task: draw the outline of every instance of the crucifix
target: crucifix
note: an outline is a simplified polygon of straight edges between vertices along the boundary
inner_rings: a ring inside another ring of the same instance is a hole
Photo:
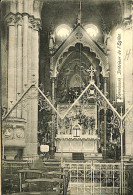
[[[97,71],[93,68],[92,64],[89,69],[88,68],[87,73],[88,71],[91,79],[92,82],[94,75],[95,71]]]

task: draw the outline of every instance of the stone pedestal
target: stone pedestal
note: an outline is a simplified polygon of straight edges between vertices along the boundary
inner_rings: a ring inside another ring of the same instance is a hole
[[[25,137],[26,133],[25,131],[26,121],[24,119],[12,118],[8,118],[8,120],[4,121],[3,124],[3,137],[2,142],[4,147],[3,150],[4,155],[2,156],[5,156],[7,160],[14,160],[15,156],[23,158],[22,157],[22,152],[26,145],[25,141]]]

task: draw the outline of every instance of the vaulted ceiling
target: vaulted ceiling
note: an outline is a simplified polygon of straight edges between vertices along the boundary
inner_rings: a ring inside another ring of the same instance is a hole
[[[97,1],[93,0],[86,1],[86,0],[82,2],[81,16],[82,14],[82,25],[84,25],[90,23],[95,24],[101,31],[109,28],[113,25],[120,22],[121,18],[121,6],[120,1],[116,0],[115,1],[107,0],[105,1],[101,0]],[[51,2],[45,2],[42,11],[42,19],[43,27],[47,30],[52,30],[57,26],[62,23],[65,23],[69,25],[73,28],[74,25],[78,16],[79,10],[79,2],[77,1],[55,1]]]

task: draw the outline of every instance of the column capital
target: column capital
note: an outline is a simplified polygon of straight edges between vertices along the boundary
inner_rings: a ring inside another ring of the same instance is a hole
[[[12,13],[10,13],[6,16],[5,20],[8,26],[15,26],[16,20],[16,15]]]
[[[33,27],[33,23],[34,19],[33,16],[29,16],[28,18],[28,22],[30,23],[28,25],[31,29]]]
[[[36,18],[32,15],[27,14],[29,13],[21,13],[23,14],[19,13],[15,14],[14,13],[10,13],[5,17],[5,21],[9,27],[10,26],[21,25],[22,27],[23,23],[23,19],[26,15],[28,18],[29,23],[29,27],[30,27],[35,30],[38,31],[40,30],[41,26],[41,20],[37,18]]]
[[[34,30],[39,31],[41,27],[41,23],[40,19],[34,19],[32,23],[32,27]]]
[[[22,26],[23,20],[22,14],[18,13],[16,16],[16,24]]]
[[[123,21],[123,27],[127,29],[133,28],[132,27],[132,21],[131,16],[128,18],[124,18]]]
[[[28,19],[29,23],[29,27],[33,29],[34,30],[39,31],[41,27],[41,20],[39,19],[34,18],[33,16],[29,16]]]

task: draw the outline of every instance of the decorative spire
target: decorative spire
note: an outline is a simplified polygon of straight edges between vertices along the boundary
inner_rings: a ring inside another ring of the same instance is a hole
[[[80,24],[81,24],[81,0],[80,3],[78,18],[77,23]]]

